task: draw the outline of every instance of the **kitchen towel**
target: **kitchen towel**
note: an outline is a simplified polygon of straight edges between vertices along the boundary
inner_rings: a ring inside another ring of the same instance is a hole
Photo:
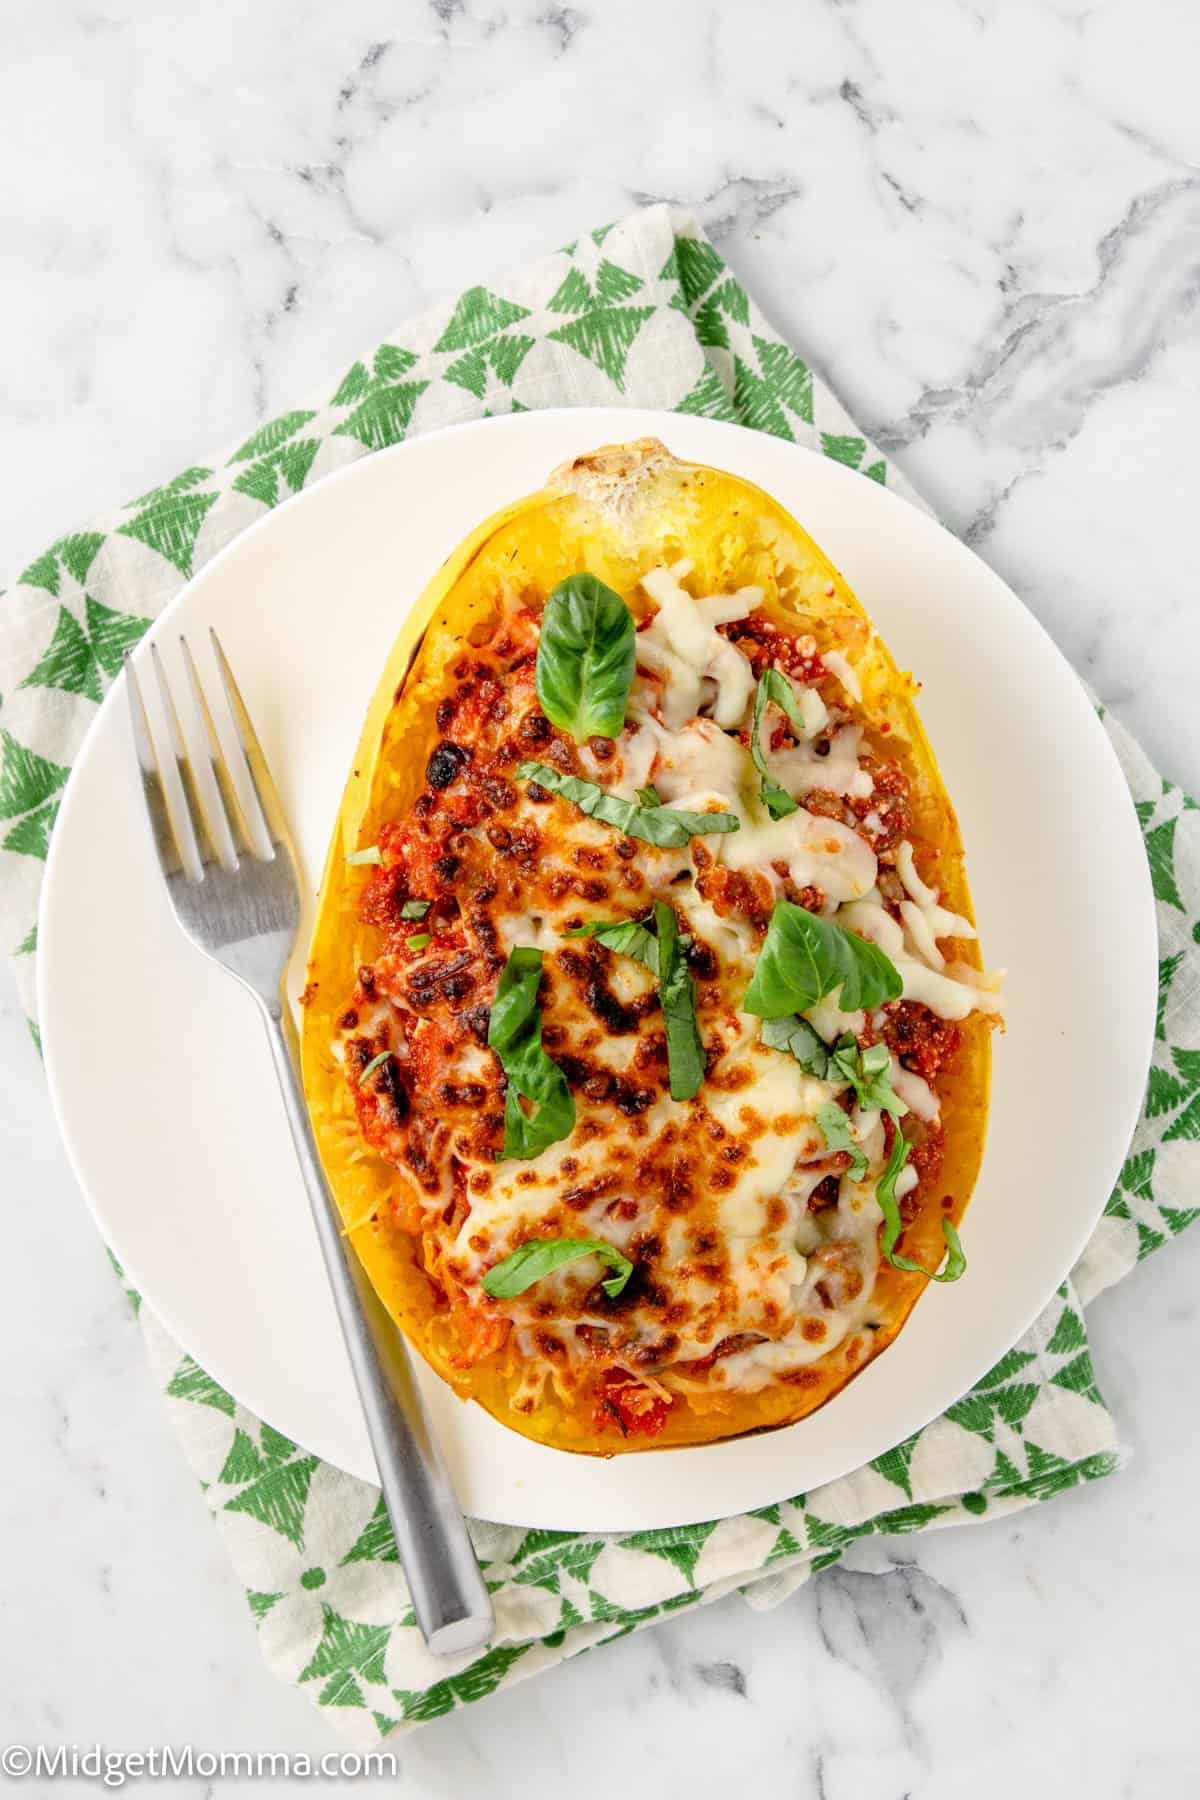
[[[267,1663],[360,1744],[448,1712],[603,1642],[739,1588],[754,1605],[772,1605],[862,1537],[968,1523],[1045,1500],[1118,1467],[1122,1453],[1093,1372],[1082,1305],[1193,1222],[1200,1158],[1200,815],[1189,798],[1158,776],[1124,729],[1105,718],[1140,819],[1157,902],[1160,945],[1157,1039],[1145,1108],[1118,1183],[1082,1259],[1027,1336],[939,1420],[853,1475],[751,1514],[690,1527],[611,1536],[478,1525],[473,1529],[500,1627],[493,1648],[456,1666],[429,1657],[416,1628],[379,1491],[324,1464],[244,1409],[167,1336],[146,1305],[139,1312],[153,1367],[242,1585]],[[409,436],[468,419],[551,405],[636,404],[730,420],[813,448],[922,504],[802,359],[768,324],[692,218],[660,205],[588,234],[532,267],[404,325],[310,401],[263,424],[229,454],[194,465],[121,509],[61,538],[23,572],[0,611],[0,920],[34,1034],[35,914],[47,848],[72,761],[127,648],[206,560],[269,509],[348,463]]]

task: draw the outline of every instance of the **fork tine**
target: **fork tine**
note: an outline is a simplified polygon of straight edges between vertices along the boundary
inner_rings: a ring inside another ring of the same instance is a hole
[[[216,632],[210,626],[210,636],[230,711],[236,728],[253,794],[264,817],[264,827],[272,844],[285,847],[291,852],[291,839],[275,786],[249,715]]]
[[[155,748],[140,684],[137,678],[130,653],[126,650],[123,659],[129,702],[132,733],[142,779],[143,794],[157,854],[164,873],[170,877],[182,872],[192,881],[200,877],[200,858],[186,805],[181,819],[176,820],[169,804],[160,765]]]
[[[150,647],[151,658],[157,681],[171,749],[174,755],[185,805],[202,866],[221,859],[222,841],[215,830],[210,807],[206,805],[199,786],[183,734],[177,710],[157,644],[153,642]],[[223,837],[228,838],[227,827]]]
[[[224,754],[190,648],[185,637],[180,635],[179,642],[195,710],[205,733],[208,746],[208,765],[216,787],[223,831],[223,848],[229,860],[226,866],[233,870],[238,867],[238,846],[251,855],[255,854],[255,848],[242,805],[231,779]]]

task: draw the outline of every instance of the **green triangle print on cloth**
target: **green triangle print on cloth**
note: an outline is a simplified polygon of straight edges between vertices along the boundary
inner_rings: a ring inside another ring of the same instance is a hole
[[[166,1391],[169,1396],[186,1399],[194,1403],[211,1407],[231,1418],[235,1415],[235,1403],[233,1398],[199,1367],[190,1356],[185,1356],[167,1386]]]
[[[382,1494],[372,1516],[343,1558],[343,1565],[358,1561],[383,1561],[395,1563],[399,1561],[394,1534]]]
[[[88,532],[62,538],[25,570],[19,578],[21,584],[40,587],[56,597],[60,591],[61,569],[65,568],[80,586],[85,582],[92,564],[105,539],[102,533]]]
[[[384,1659],[390,1637],[390,1627],[364,1624],[340,1616],[329,1604],[323,1607],[324,1628],[321,1640],[312,1658],[298,1678],[302,1682],[320,1679],[325,1683],[318,1699],[321,1705],[364,1707],[363,1682],[381,1686],[385,1682]]]
[[[685,310],[690,310],[717,280],[726,273],[726,266],[713,246],[706,239],[681,237],[677,240],[660,272],[661,278],[678,280],[680,287],[680,296]]]
[[[694,322],[698,341],[708,347],[730,348],[729,320],[745,326],[749,324],[749,306],[745,290],[731,277],[724,281],[696,311]]]
[[[525,357],[534,346],[535,339],[521,335],[507,335],[494,338],[470,351],[444,370],[443,379],[459,385],[482,400],[487,389],[489,364],[496,377],[510,389]]]
[[[242,1424],[237,1424],[218,1478],[220,1485],[241,1490],[224,1502],[224,1512],[247,1514],[300,1548],[304,1545],[306,1503],[318,1459],[311,1456],[296,1456],[296,1445],[264,1423],[259,1428],[257,1445]],[[190,1393],[184,1397],[194,1399],[197,1395]]]
[[[644,284],[641,278],[605,258],[598,266],[593,281],[589,281],[581,268],[573,266],[547,304],[551,311],[577,313],[608,307],[627,300],[642,290]]]
[[[214,492],[197,493],[189,491],[173,492],[164,490],[151,497],[147,506],[136,517],[116,528],[121,534],[141,541],[157,552],[187,577],[192,573],[194,548],[201,526],[219,496]]]
[[[335,428],[338,435],[356,438],[369,450],[383,449],[402,440],[406,434],[417,401],[430,384],[426,380],[405,384],[373,386],[353,412]]]
[[[734,405],[740,420],[754,427],[795,442],[796,432],[788,414],[809,425],[813,418],[812,375],[806,364],[785,346],[768,343],[755,335],[753,343],[758,363],[757,370],[740,357],[735,359]]]
[[[599,367],[619,391],[623,392],[626,363],[630,349],[643,324],[653,313],[654,307],[604,308],[583,313],[577,318],[549,333],[551,339],[568,345]]]
[[[150,620],[116,611],[89,596],[84,597],[86,628],[81,626],[66,605],[60,605],[54,636],[44,655],[21,683],[22,687],[56,688],[99,702],[102,697],[102,677],[112,678],[119,672],[123,653],[137,643],[148,627]]]
[[[355,362],[339,384],[330,403],[335,406],[349,405],[358,400],[374,388],[401,380],[418,360],[414,352],[387,342],[377,348],[369,366],[363,361]]]
[[[31,855],[44,860],[61,790],[68,780],[69,770],[54,764],[24,746],[6,730],[0,729],[0,820],[17,820],[0,840],[0,847],[22,855]]]
[[[694,388],[687,394],[677,409],[682,413],[737,422],[738,415],[733,402],[716,368],[709,365]]]
[[[317,415],[312,411],[305,409],[291,411],[270,422],[252,435],[229,459],[230,463],[252,460],[276,450]]]
[[[650,305],[627,306],[620,303],[643,290],[643,279],[605,257],[599,264],[592,280],[574,263],[546,304],[550,312],[573,314],[571,321],[549,331],[549,339],[569,346],[597,366],[619,391],[624,391],[626,365],[631,346],[642,327],[656,309]]]
[[[1024,1338],[941,1417],[845,1480],[737,1518],[673,1530],[604,1534],[472,1524],[499,1627],[495,1647],[447,1666],[424,1650],[380,1493],[328,1466],[252,1414],[167,1336],[148,1302],[137,1316],[167,1406],[237,1572],[264,1657],[347,1737],[366,1746],[738,1586],[772,1601],[872,1538],[1000,1517],[1112,1472],[1120,1459],[1114,1427],[1101,1401],[1082,1304],[1188,1227],[1200,1209],[1200,814],[1150,767],[1114,719],[1104,718],[1138,809],[1157,901],[1160,937],[1157,1037],[1147,1107],[1100,1227],[1066,1286]],[[473,285],[427,317],[405,322],[320,388],[115,513],[59,538],[25,568],[0,609],[0,667],[6,671],[0,731],[0,922],[29,1011],[33,1010],[38,882],[70,766],[123,655],[214,546],[349,461],[434,427],[503,411],[579,403],[582,393],[774,432],[919,502],[689,219],[658,206],[595,232],[512,277]]]
[[[481,286],[469,290],[459,299],[449,322],[433,348],[439,353],[469,349],[505,328],[529,316],[529,309],[506,300]]]
[[[101,697],[100,677],[97,662],[87,637],[67,607],[60,606],[54,636],[47,650],[36,666],[22,681],[21,687],[37,686],[62,689],[67,692],[80,694],[98,703]]]
[[[240,472],[234,480],[234,490],[272,507],[289,494],[298,492],[305,484],[320,447],[320,441],[312,436],[282,442]]]
[[[417,1723],[443,1716],[459,1707],[487,1697],[498,1688],[515,1663],[528,1653],[532,1645],[498,1645],[457,1675],[435,1683],[424,1691],[395,1689],[393,1697],[399,1703],[403,1719],[407,1722]]]

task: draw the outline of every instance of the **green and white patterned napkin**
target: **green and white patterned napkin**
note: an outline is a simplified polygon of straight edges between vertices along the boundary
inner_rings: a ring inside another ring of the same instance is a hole
[[[143,1305],[139,1313],[153,1365],[246,1595],[267,1662],[360,1743],[448,1712],[593,1646],[739,1588],[756,1606],[773,1604],[864,1536],[959,1524],[1023,1507],[1115,1470],[1122,1455],[1093,1373],[1082,1305],[1192,1222],[1200,1156],[1200,819],[1193,801],[1158,776],[1126,732],[1105,720],[1138,806],[1158,907],[1160,950],[1157,1041],[1146,1106],[1118,1185],[1082,1260],[1028,1335],[942,1418],[854,1475],[745,1517],[616,1537],[478,1525],[474,1531],[500,1626],[494,1648],[450,1671],[423,1649],[378,1491],[322,1463],[245,1411],[180,1349]],[[551,405],[629,403],[727,419],[813,447],[920,502],[760,313],[691,218],[658,206],[591,234],[493,288],[474,286],[444,308],[407,324],[308,404],[270,420],[231,453],[194,468],[54,544],[21,574],[0,615],[0,924],[32,1022],[36,907],[48,842],[72,762],[122,656],[198,567],[267,509],[350,462],[408,436],[466,419]]]

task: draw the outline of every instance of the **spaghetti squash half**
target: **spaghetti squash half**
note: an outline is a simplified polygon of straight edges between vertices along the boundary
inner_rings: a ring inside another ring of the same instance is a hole
[[[998,982],[983,975],[956,821],[903,676],[842,578],[802,529],[766,494],[730,474],[681,462],[651,439],[578,457],[537,494],[488,521],[451,557],[404,627],[371,707],[323,878],[303,1024],[305,1085],[321,1152],[355,1249],[394,1317],[439,1375],[513,1429],[561,1449],[603,1454],[709,1441],[791,1422],[822,1404],[893,1340],[930,1277],[955,1280],[964,1266],[957,1230],[981,1161]]]

